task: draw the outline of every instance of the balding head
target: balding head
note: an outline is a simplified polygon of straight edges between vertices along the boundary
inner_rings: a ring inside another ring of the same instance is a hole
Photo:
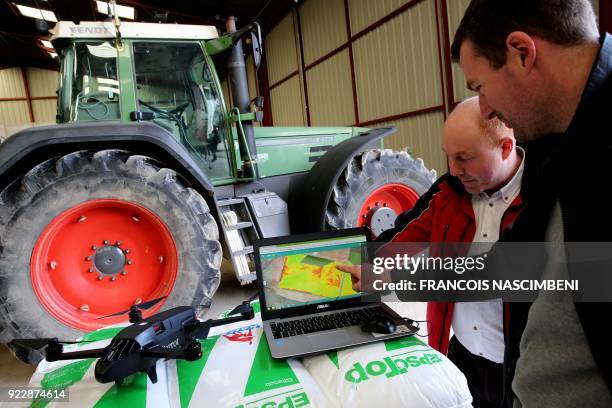
[[[497,119],[488,120],[482,119],[477,96],[461,102],[449,115],[443,129],[443,147],[448,157],[449,169],[452,175],[457,176],[463,183],[467,191],[471,193],[479,193],[486,190],[495,190],[500,188],[511,179],[521,162],[517,156],[513,132]]]
[[[448,117],[444,128],[450,128],[451,135],[456,135],[456,126],[462,127],[466,126],[473,129],[473,135],[484,138],[488,138],[491,143],[496,144],[505,137],[515,138],[512,129],[506,127],[497,117],[490,120],[484,119],[480,112],[480,107],[478,97],[471,97],[458,104]]]

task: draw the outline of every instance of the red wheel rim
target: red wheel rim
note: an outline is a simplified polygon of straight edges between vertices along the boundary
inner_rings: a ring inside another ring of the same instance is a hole
[[[412,208],[418,200],[419,196],[413,189],[403,184],[395,183],[390,183],[382,186],[373,191],[365,201],[359,212],[359,217],[357,223],[357,227],[369,227],[372,220],[372,217],[376,210],[383,208],[388,208],[394,211],[396,216]]]
[[[67,210],[52,220],[39,237],[32,253],[30,274],[34,291],[44,308],[58,320],[71,327],[86,331],[125,321],[128,315],[99,319],[104,316],[128,309],[135,304],[167,295],[171,292],[177,277],[178,264],[176,246],[169,230],[159,217],[146,208],[128,201],[109,199],[98,199],[79,204]],[[156,313],[163,306],[162,301],[143,314],[148,315]]]

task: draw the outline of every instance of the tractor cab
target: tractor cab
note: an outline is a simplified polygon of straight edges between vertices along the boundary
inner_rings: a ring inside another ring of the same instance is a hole
[[[228,117],[217,77],[211,60],[205,52],[205,41],[217,37],[215,27],[181,26],[173,33],[160,33],[155,24],[139,23],[123,23],[121,27],[121,46],[118,45],[114,27],[109,23],[92,22],[75,25],[71,22],[60,22],[56,27],[53,41],[57,44],[61,61],[60,93],[57,118],[60,123],[108,121],[151,121],[164,128],[181,143],[213,182],[234,177],[229,132]],[[155,29],[158,33],[148,32]]]

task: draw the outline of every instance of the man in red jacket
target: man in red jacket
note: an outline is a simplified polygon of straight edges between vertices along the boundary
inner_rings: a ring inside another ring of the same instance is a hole
[[[459,104],[449,116],[443,128],[443,148],[448,158],[449,172],[437,180],[428,192],[421,197],[413,209],[399,216],[393,229],[384,232],[376,241],[384,242],[494,242],[510,227],[522,208],[520,189],[523,167],[524,151],[516,145],[513,133],[499,119],[488,120],[482,119],[477,98],[471,98]],[[476,407],[496,407],[500,405],[503,397],[504,309],[501,299],[488,301],[456,303],[429,303],[427,311],[430,333],[428,340],[431,346],[448,355],[466,376]],[[353,275],[356,291],[360,288],[360,272],[347,268]],[[455,334],[449,343],[451,326]]]

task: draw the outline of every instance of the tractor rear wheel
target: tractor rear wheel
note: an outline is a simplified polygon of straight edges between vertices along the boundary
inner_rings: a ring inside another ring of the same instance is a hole
[[[207,310],[220,281],[221,248],[217,225],[201,195],[187,186],[176,172],[163,166],[152,158],[118,150],[79,151],[38,164],[0,193],[0,331],[0,341],[6,343],[20,337],[56,337],[66,340],[74,339],[84,332],[127,320],[127,316],[101,318],[107,315],[128,309],[135,304],[163,296],[168,298],[144,313],[145,317],[163,309],[184,305],[192,306],[200,316]],[[39,353],[18,349],[13,343],[12,348],[20,359],[33,364],[42,357]]]
[[[393,227],[397,216],[413,207],[419,196],[426,192],[436,179],[436,170],[428,170],[420,158],[414,159],[406,152],[387,149],[374,149],[355,156],[350,162],[337,181],[329,201],[326,214],[326,225],[332,229],[342,229],[354,227],[368,227],[374,236],[380,235],[383,231]]]

